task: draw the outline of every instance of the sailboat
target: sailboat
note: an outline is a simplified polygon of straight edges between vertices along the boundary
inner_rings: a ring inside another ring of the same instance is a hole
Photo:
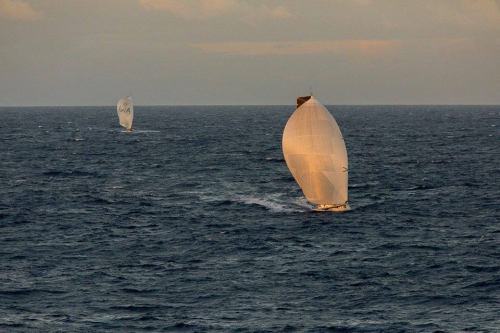
[[[284,156],[287,166],[308,200],[317,205],[313,210],[317,211],[331,211],[340,212],[349,210],[348,199],[348,160],[346,147],[340,130],[335,120],[328,110],[311,95],[297,98],[297,108],[288,121],[283,132],[282,147]]]
[[[125,127],[127,132],[132,132],[132,125],[134,113],[133,105],[132,100],[130,96],[126,96],[128,97],[121,98],[118,102],[117,107],[117,112],[119,119],[119,124],[124,127]]]

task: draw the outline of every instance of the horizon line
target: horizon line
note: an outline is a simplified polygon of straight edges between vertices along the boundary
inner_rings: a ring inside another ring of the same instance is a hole
[[[358,104],[339,104],[323,103],[321,104],[332,106],[500,106],[500,104],[480,104],[472,103],[456,104],[440,103],[436,104],[426,103],[419,104],[409,103],[391,103],[369,104],[362,103]],[[134,104],[134,107],[153,107],[157,106],[166,107],[179,107],[202,106],[291,106],[295,107],[295,103],[290,104]],[[0,109],[5,108],[20,108],[24,107],[29,108],[44,107],[116,107],[116,105],[111,104],[107,105],[17,105],[13,106],[13,105],[0,106]]]

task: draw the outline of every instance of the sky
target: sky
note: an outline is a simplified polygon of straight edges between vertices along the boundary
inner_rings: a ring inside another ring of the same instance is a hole
[[[296,96],[307,95],[312,90],[316,98],[324,104],[339,105],[422,104],[500,104],[500,0],[0,0],[0,106],[68,106],[115,105],[122,96],[131,95],[136,105],[294,105]]]

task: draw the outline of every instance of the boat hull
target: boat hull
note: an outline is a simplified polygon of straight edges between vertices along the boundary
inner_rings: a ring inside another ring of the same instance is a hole
[[[324,205],[319,205],[313,208],[313,211],[326,212],[344,212],[350,210],[350,208],[349,204],[338,205],[334,205],[322,204]]]

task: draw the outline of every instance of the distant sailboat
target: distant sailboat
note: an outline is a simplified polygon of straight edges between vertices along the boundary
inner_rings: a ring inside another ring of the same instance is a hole
[[[132,132],[132,125],[134,113],[133,104],[130,95],[119,100],[119,101],[117,105],[117,113],[119,118],[119,122],[121,126],[125,127],[127,132]]]
[[[349,209],[348,200],[348,160],[346,148],[341,132],[335,120],[325,107],[318,101],[312,95],[297,98],[297,109],[288,120],[283,133],[282,145],[284,157],[288,167],[306,197],[309,201],[318,205],[313,210],[328,211],[344,211]]]

